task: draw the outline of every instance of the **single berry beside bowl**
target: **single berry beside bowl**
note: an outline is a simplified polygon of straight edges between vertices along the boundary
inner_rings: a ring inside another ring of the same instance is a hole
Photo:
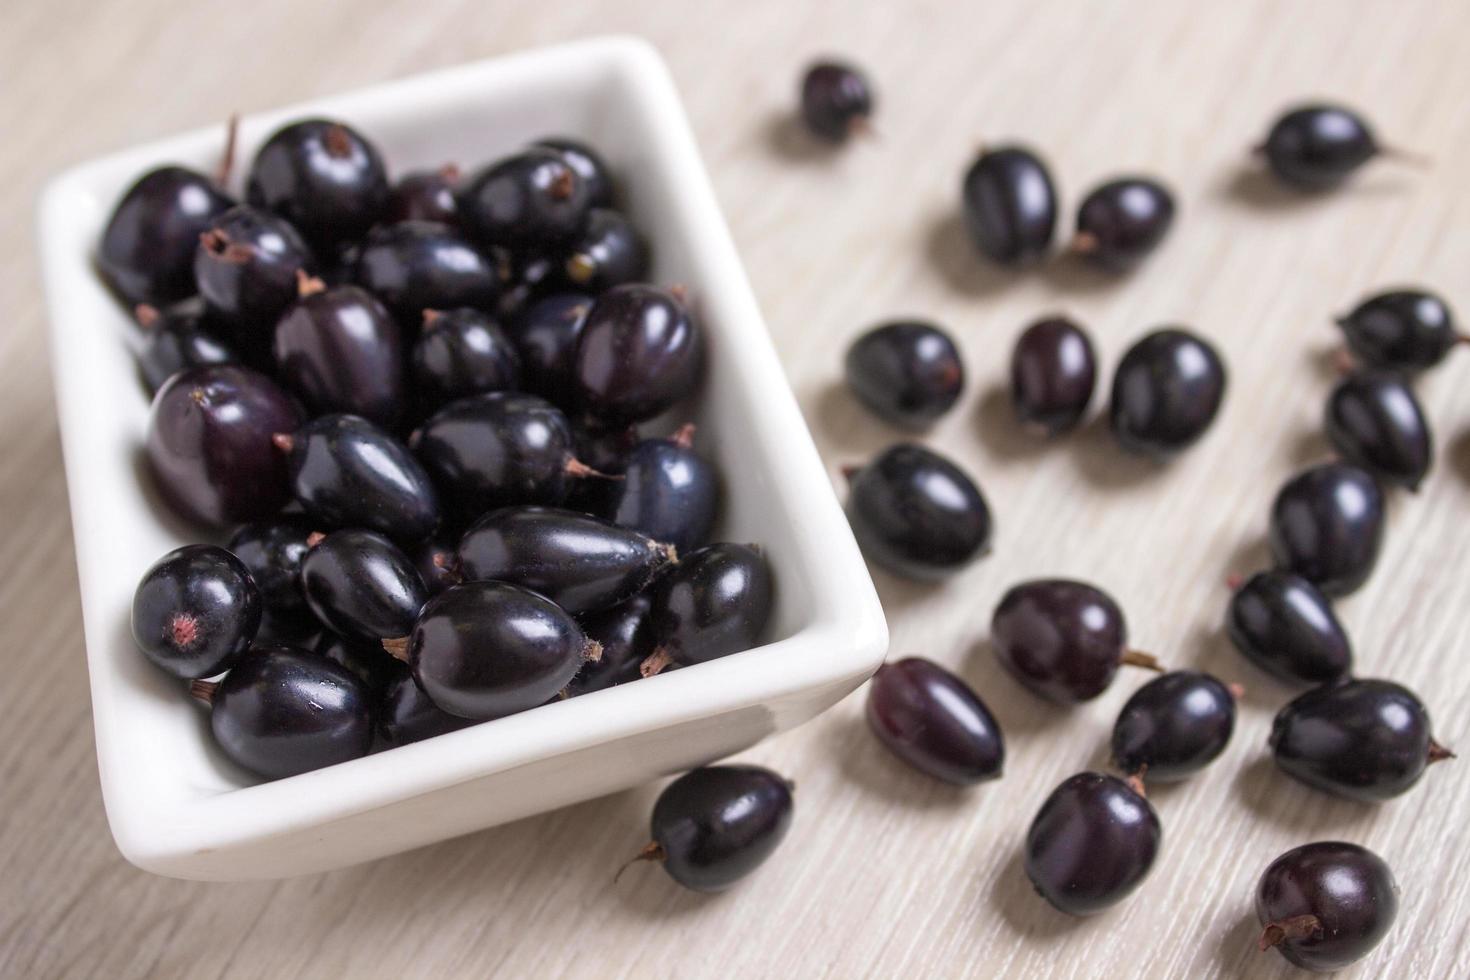
[[[1261,952],[1274,948],[1294,966],[1321,972],[1336,971],[1363,958],[1384,938],[1396,918],[1399,902],[1399,888],[1388,865],[1379,856],[1358,845],[1344,842],[1318,842],[1292,848],[1270,864],[1258,883],[1255,899],[1256,914],[1263,929],[1259,942]]]
[[[926,428],[949,411],[964,391],[965,373],[959,351],[949,334],[935,324],[922,321],[894,321],[877,326],[857,338],[848,349],[845,361],[845,375],[848,386],[862,403],[880,417],[901,427],[918,430]]]
[[[1024,869],[1037,892],[1059,911],[1079,916],[1099,913],[1123,900],[1139,886],[1151,870],[1162,842],[1162,828],[1156,812],[1142,793],[1141,784],[1094,772],[1083,772],[1063,781],[1045,801],[1027,833],[1024,849]]]
[[[1062,704],[1082,702],[1097,697],[1111,684],[1121,664],[1162,671],[1156,658],[1129,648],[1126,620],[1120,608],[1106,592],[1086,583],[1062,579],[1024,581],[1008,590],[994,611],[991,626],[991,641],[999,661],[1022,685],[1045,699]]]
[[[1082,328],[1066,317],[1056,316],[1035,321],[1018,338],[1013,349],[1010,370],[1012,404],[1017,418],[1022,424],[1050,436],[1074,429],[1084,418],[1095,387],[1097,360],[1091,340]]]
[[[893,573],[915,580],[938,581],[955,573],[988,552],[993,525],[990,510],[979,488],[958,466],[939,454],[918,445],[904,443],[889,448],[850,475],[846,512],[851,526],[865,557]]]
[[[998,264],[1015,266],[1034,263],[1044,256],[1051,246],[1057,218],[1057,194],[1048,169],[1038,156],[1027,148],[1008,146],[985,150],[964,175],[962,189],[964,213],[970,236],[983,255]]]
[[[656,801],[651,820],[651,841],[633,860],[656,861],[679,884],[694,891],[717,892],[726,890],[760,866],[776,850],[789,829],[793,812],[793,784],[771,770],[749,765],[721,765],[693,770],[670,783]]]
[[[1164,328],[1144,336],[1127,351],[1114,372],[1109,418],[1114,436],[1124,449],[1163,460],[1170,458],[1198,441],[1214,422],[1227,388],[1227,371],[1217,351],[1207,340],[1181,328]]]
[[[1235,728],[1237,692],[1211,675],[1196,671],[1175,671],[1158,676],[1138,689],[1124,706],[1113,729],[1111,741],[1112,759],[1122,772],[1155,781],[1168,782],[1184,779],[1214,761],[1225,749]]]
[[[946,782],[964,786],[1001,777],[1005,758],[1004,738],[998,723],[976,693],[961,678],[932,661],[917,657],[907,657],[881,666],[871,680],[866,712],[870,727],[889,750],[919,771]]]
[[[1090,192],[1079,206],[1076,220],[1077,230],[1072,243],[1073,250],[1082,257],[1114,271],[1128,271],[1136,267],[1160,245],[1173,223],[1175,208],[1173,195],[1162,183],[1147,177],[1124,177],[1108,181]]]
[[[875,96],[871,85],[865,74],[850,64],[824,59],[812,65],[804,72],[800,87],[800,106],[801,118],[810,132],[822,139],[834,143],[842,143],[852,136],[869,130],[871,116],[875,107]]]

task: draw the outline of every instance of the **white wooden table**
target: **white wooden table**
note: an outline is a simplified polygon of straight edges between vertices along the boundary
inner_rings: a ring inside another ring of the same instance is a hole
[[[1253,947],[1252,885],[1274,855],[1306,840],[1342,838],[1367,844],[1392,863],[1403,891],[1399,925],[1354,976],[1470,977],[1470,762],[1440,765],[1407,797],[1375,808],[1330,800],[1285,780],[1267,760],[1264,734],[1288,692],[1243,664],[1221,635],[1225,574],[1260,566],[1266,508],[1284,476],[1327,451],[1319,436],[1332,315],[1375,287],[1402,281],[1431,283],[1470,316],[1470,111],[1470,7],[1462,3],[1121,3],[689,4],[644,0],[596,4],[368,2],[348,3],[10,0],[0,41],[0,619],[7,670],[0,684],[0,976],[459,976],[1240,976],[1291,972]],[[277,883],[214,885],[162,880],[130,868],[111,846],[97,787],[74,570],[31,229],[34,195],[49,172],[96,153],[248,111],[526,46],[614,30],[647,35],[669,59],[788,371],[833,471],[898,437],[857,409],[837,383],[845,340],[881,317],[932,316],[961,339],[972,389],[931,439],[978,475],[999,519],[994,556],[939,588],[878,577],[898,653],[921,653],[959,669],[991,704],[1010,741],[1005,780],[964,792],[931,783],[892,760],[863,727],[861,692],[822,718],[747,754],[800,783],[795,827],[775,859],[738,889],[713,899],[680,891],[652,867],[611,875],[644,838],[652,786],[347,871]],[[1108,588],[1128,610],[1136,642],[1173,665],[1203,667],[1249,687],[1235,741],[1220,762],[1191,782],[1155,791],[1166,839],[1155,873],[1122,908],[1083,922],[1054,913],[1030,892],[1017,847],[1040,800],[1068,773],[1102,764],[1107,731],[1138,676],[1124,676],[1101,700],[1069,712],[1042,706],[1001,673],[984,641],[991,608],[1009,583],[1044,573],[1088,578]],[[1458,355],[1421,385],[1442,448],[1424,492],[1394,501],[1385,555],[1369,585],[1341,606],[1365,673],[1404,681],[1428,699],[1442,742],[1470,746],[1470,448],[1470,357]],[[999,391],[1011,339],[1029,319],[1063,309],[1092,329],[1109,372],[1129,340],[1161,322],[1184,322],[1213,338],[1229,360],[1233,387],[1211,436],[1164,469],[1120,456],[1099,427],[1046,446],[1017,434]],[[1044,151],[1072,208],[1083,188],[1122,170],[1156,172],[1176,187],[1183,211],[1168,245],[1136,276],[1119,282],[1067,264],[1016,276],[980,266],[955,223],[958,179],[978,143],[1019,138]],[[1246,150],[1281,106],[1325,94],[1365,109],[1387,138],[1435,158],[1428,172],[1376,165],[1344,194],[1301,200],[1242,170]],[[829,50],[867,65],[880,87],[879,140],[828,156],[794,138],[787,119],[802,62]]]

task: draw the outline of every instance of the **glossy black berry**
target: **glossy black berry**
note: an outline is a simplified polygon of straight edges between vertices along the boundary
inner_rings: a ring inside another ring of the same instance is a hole
[[[441,531],[441,535],[424,539],[409,553],[429,595],[435,595],[462,581],[456,555],[457,539]]]
[[[586,228],[568,247],[562,275],[573,288],[599,294],[612,287],[646,279],[649,266],[649,253],[646,241],[630,220],[620,213],[609,209],[593,209]]]
[[[409,444],[446,496],[446,506],[471,519],[495,508],[522,503],[559,504],[565,499],[571,482],[587,476],[590,471],[572,456],[572,429],[563,413],[538,396],[510,392],[498,392],[468,397],[448,404],[428,420],[411,439]]]
[[[275,327],[273,350],[280,378],[316,413],[343,412],[361,416],[385,426],[393,426],[402,412],[404,394],[402,341],[398,325],[385,307],[371,294],[356,286],[340,286],[325,290],[318,280],[302,279],[299,300],[289,308]]]
[[[641,666],[645,676],[656,674],[670,665],[685,666],[706,662],[755,647],[775,602],[770,566],[758,547],[721,542],[680,557],[680,563],[657,580],[651,593],[651,614],[657,649]]]
[[[131,625],[135,642],[148,660],[176,677],[190,679],[210,676],[227,669],[251,647],[263,612],[260,594],[245,565],[229,552],[211,545],[188,545],[165,555],[146,572],[134,594]]]
[[[1351,673],[1353,656],[1349,637],[1335,614],[1330,600],[1308,580],[1286,571],[1272,570],[1255,574],[1234,592],[1227,615],[1227,628],[1233,644],[1250,661],[1280,679],[1298,683],[1320,684],[1333,682]]]
[[[1110,422],[1116,440],[1128,451],[1166,459],[1188,447],[1204,435],[1216,417],[1226,391],[1227,375],[1224,364],[1211,343],[1183,329],[1167,328],[1150,333],[1135,343],[1125,354],[1115,372],[1111,393]]]
[[[539,300],[522,311],[515,321],[512,333],[521,359],[523,384],[526,389],[560,404],[570,404],[577,399],[575,373],[576,349],[586,317],[592,306],[592,297],[577,293],[556,293]]]
[[[686,888],[703,892],[722,892],[759,867],[781,843],[789,828],[793,812],[793,785],[771,770],[747,765],[730,765],[699,768],[673,781],[661,793],[655,805],[650,825],[652,842],[638,858],[658,861],[675,881]]]
[[[880,325],[857,338],[848,349],[845,361],[846,382],[859,400],[873,412],[893,424],[916,430],[925,428],[949,411],[962,393],[965,385],[965,373],[959,351],[950,336],[938,326],[924,321],[898,321]]]
[[[586,660],[596,659],[601,652],[570,615],[542,595],[505,582],[470,582],[450,588],[429,601],[406,639],[384,644],[392,653],[409,664],[422,689],[439,708],[456,716],[482,720],[496,718],[541,705],[566,687]]]
[[[962,191],[965,219],[971,237],[981,252],[992,261],[1007,265],[1026,264],[1040,259],[1050,248],[1057,219],[1057,198],[1051,177],[1044,163],[1032,151],[1019,147],[1002,147],[984,152],[963,176]]]
[[[487,310],[494,309],[500,285],[498,272],[489,257],[454,230],[442,224],[420,221],[406,221],[373,229],[364,242],[354,269],[354,280],[376,296],[403,322],[415,322],[426,309],[444,310],[465,307]]]
[[[708,542],[719,509],[720,493],[719,475],[711,463],[693,449],[694,426],[686,425],[668,439],[651,439],[640,442],[625,456],[618,469],[621,480],[606,481],[606,512],[615,523],[638,531],[658,541],[667,543],[682,553],[689,553]]]
[[[281,519],[272,521],[245,525],[237,529],[229,540],[228,549],[245,565],[260,592],[265,613],[292,632],[292,627],[308,627],[316,623],[305,601],[300,575],[300,566],[308,548],[311,525],[292,519]]]
[[[1056,435],[1076,427],[1084,417],[1095,387],[1097,360],[1091,340],[1083,329],[1066,317],[1049,317],[1031,324],[1016,341],[1010,364],[1011,400],[1017,418],[1023,425],[1035,428],[1048,435]]]
[[[1269,545],[1277,568],[1303,576],[1328,596],[1341,596],[1355,591],[1369,578],[1379,556],[1386,519],[1384,495],[1374,476],[1352,464],[1332,462],[1312,467],[1291,478],[1279,491],[1272,507],[1269,531]]]
[[[401,442],[374,424],[355,415],[333,414],[318,417],[292,433],[278,433],[273,442],[287,457],[294,496],[320,531],[350,526],[375,530],[401,542],[414,543],[432,533],[439,521],[438,495],[424,468]]]
[[[1083,200],[1077,211],[1077,229],[1072,249],[1090,260],[1116,271],[1127,271],[1134,268],[1161,243],[1171,227],[1175,212],[1174,199],[1169,190],[1159,182],[1146,177],[1125,177],[1112,180],[1092,190]]]
[[[1295,966],[1319,972],[1336,971],[1364,957],[1381,941],[1393,924],[1398,908],[1399,890],[1390,868],[1379,856],[1358,845],[1344,842],[1319,842],[1296,847],[1277,858],[1264,872],[1256,889],[1255,910],[1263,930],[1258,947],[1263,951],[1274,947]]]
[[[239,358],[234,350],[218,336],[206,315],[197,309],[168,308],[162,311],[147,304],[140,304],[133,312],[141,330],[134,348],[139,369],[150,394],[154,393],[173,375],[188,368],[237,362]]]
[[[987,552],[992,531],[991,511],[976,484],[952,462],[932,451],[914,444],[898,444],[886,450],[850,475],[846,512],[855,535],[866,557],[889,571],[915,580],[938,580],[955,573]]]
[[[1420,699],[1406,688],[1386,680],[1360,679],[1316,688],[1297,697],[1276,715],[1269,740],[1277,765],[1288,774],[1313,787],[1338,796],[1374,803],[1397,796],[1412,788],[1430,763],[1453,757],[1453,753],[1433,740],[1428,712]]]
[[[1111,748],[1113,761],[1122,772],[1141,776],[1150,781],[1169,782],[1184,779],[1208,765],[1224,751],[1234,730],[1236,717],[1236,696],[1228,686],[1209,674],[1195,671],[1175,671],[1158,676],[1138,689],[1125,704],[1112,731]]]
[[[556,149],[532,148],[492,164],[469,180],[458,197],[463,225],[479,240],[521,251],[557,248],[571,241],[585,229],[592,205],[588,186],[576,169]]]
[[[1098,913],[1118,903],[1134,891],[1151,870],[1162,841],[1162,827],[1152,805],[1128,782],[1093,771],[1076,774],[1060,784],[1046,800],[1028,830],[1024,851],[1025,871],[1038,893],[1060,911],[1078,916]]]
[[[269,349],[270,329],[285,308],[297,299],[298,275],[314,263],[309,248],[289,222],[270,212],[248,205],[238,205],[217,216],[200,238],[192,264],[199,293],[217,316],[234,323],[233,333],[243,347],[253,350]]]
[[[568,694],[574,697],[639,679],[641,663],[654,652],[655,640],[651,614],[651,599],[645,591],[613,607],[581,617],[580,622],[589,639],[600,644],[602,651],[599,659],[585,663],[569,685]]]
[[[1040,696],[1058,703],[1076,703],[1094,698],[1108,688],[1122,663],[1160,671],[1156,659],[1129,649],[1126,621],[1121,609],[1106,592],[1085,583],[1060,579],[1024,581],[1008,590],[992,614],[991,641],[998,658],[1018,681]]]
[[[383,162],[375,147],[345,123],[321,119],[310,119],[288,125],[268,138],[256,155],[248,178],[247,197],[250,204],[270,210],[289,220],[313,246],[326,251],[340,243],[360,238],[381,216],[388,203],[390,191]]]
[[[1315,104],[1292,109],[1277,119],[1272,126],[1264,143],[1255,151],[1263,155],[1271,171],[1284,182],[1307,190],[1325,190],[1339,185],[1361,166],[1381,152],[1372,130],[1360,115],[1348,108],[1333,105]]]
[[[424,311],[422,329],[411,353],[411,371],[415,386],[415,395],[421,403],[437,407],[466,396],[495,391],[512,390],[519,386],[520,356],[515,345],[499,325],[486,314],[474,309],[461,308],[441,312],[434,310]]]
[[[461,177],[458,166],[447,164],[436,170],[410,172],[401,177],[393,187],[383,219],[390,223],[406,221],[426,221],[454,227],[458,225],[459,217],[456,193]]]
[[[167,166],[147,172],[127,190],[113,210],[96,250],[97,267],[111,288],[129,305],[146,303],[161,307],[195,293],[194,258],[201,234],[206,232],[214,218],[234,204],[214,180],[185,167]]]
[[[851,65],[833,61],[823,61],[809,66],[802,78],[800,92],[801,117],[810,131],[818,137],[836,143],[843,142],[855,133],[864,131],[869,123],[875,100],[871,85],[864,74]]]
[[[546,296],[569,288],[563,278],[564,258],[561,254],[562,245],[550,252],[511,252],[499,246],[491,245],[486,250],[495,264],[499,282],[499,297],[494,311],[506,321],[517,319],[531,304]]]
[[[532,146],[554,150],[578,174],[585,186],[590,206],[600,208],[612,207],[614,203],[614,183],[611,172],[602,156],[596,150],[586,143],[566,137],[548,137],[536,141]]]
[[[1429,424],[1411,387],[1400,375],[1376,371],[1355,373],[1341,380],[1329,396],[1325,418],[1325,430],[1330,441],[1346,460],[1368,470],[1383,480],[1416,491],[1429,471],[1433,458],[1433,440]]]
[[[311,609],[326,626],[345,636],[367,641],[407,636],[426,599],[426,590],[411,560],[385,536],[369,530],[345,529],[320,537],[313,535],[301,568],[302,586]]]
[[[1455,346],[1466,342],[1466,335],[1461,333],[1447,304],[1438,295],[1419,289],[1400,289],[1373,295],[1337,320],[1351,353],[1366,366],[1412,374],[1437,365]]]
[[[289,499],[289,483],[285,462],[270,440],[275,432],[295,430],[304,419],[297,404],[267,376],[232,364],[192,368],[174,375],[156,394],[151,408],[146,439],[146,456],[157,487],[177,514],[204,524],[222,526],[264,519],[274,515]]]
[[[676,295],[650,285],[628,284],[611,289],[597,298],[589,311],[579,336],[574,368],[582,408],[604,420],[635,422],[655,417],[694,393],[701,380],[705,346],[701,329]]]
[[[383,649],[380,642],[345,637],[328,630],[323,630],[311,647],[315,652],[350,671],[359,678],[376,700],[380,698],[390,682],[402,665]]]
[[[192,693],[211,704],[210,723],[215,742],[234,763],[266,779],[283,778],[358,758],[368,753],[373,733],[373,695],[354,673],[318,654],[296,648],[257,648],[242,658],[219,683],[195,681]]]
[[[376,732],[378,743],[385,747],[396,747],[438,736],[470,726],[474,721],[449,714],[438,707],[419,686],[408,666],[390,658],[391,672],[379,698],[376,716]],[[388,658],[387,652],[379,650],[380,655]]]
[[[542,594],[574,616],[607,608],[640,593],[666,566],[677,561],[675,550],[640,533],[599,518],[557,508],[526,506],[494,509],[469,528],[458,546],[458,568],[466,580],[498,580],[517,584]]]
[[[910,656],[881,666],[871,680],[866,709],[867,721],[877,736],[894,754],[922,772],[947,782],[964,785],[1001,777],[1005,758],[1004,738],[999,725],[975,692],[960,678],[934,662]]]

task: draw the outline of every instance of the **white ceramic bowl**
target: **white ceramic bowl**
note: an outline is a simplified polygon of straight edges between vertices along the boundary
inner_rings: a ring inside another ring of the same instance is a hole
[[[876,594],[774,351],[702,165],[671,78],[655,50],[640,40],[613,38],[575,43],[424,75],[241,120],[239,159],[247,164],[259,142],[287,120],[310,115],[341,117],[376,141],[396,174],[453,161],[473,167],[550,133],[585,138],[604,152],[618,178],[626,206],[655,245],[655,281],[687,284],[708,334],[710,371],[697,415],[703,448],[715,457],[727,483],[721,538],[762,543],[773,565],[779,597],[764,647],[274,783],[256,783],[213,749],[203,711],[137,653],[129,632],[130,599],[139,576],[158,556],[200,535],[169,517],[151,492],[139,460],[148,404],[125,343],[130,321],[91,271],[91,255],[111,207],[131,181],[151,166],[173,161],[209,170],[220,152],[220,126],[80,165],[51,182],[41,199],[41,245],[52,318],[52,353],[76,545],[103,797],[116,843],[132,863],[159,874],[202,879],[274,878],[320,871],[368,860],[607,793],[725,756],[820,713],[859,685],[882,662],[888,632]]]

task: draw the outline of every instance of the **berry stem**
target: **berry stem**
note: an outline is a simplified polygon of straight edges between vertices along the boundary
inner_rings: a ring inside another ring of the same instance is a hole
[[[1289,939],[1299,939],[1308,938],[1322,931],[1322,924],[1316,915],[1306,914],[1266,924],[1258,944],[1259,950],[1264,951]]]
[[[1090,232],[1078,231],[1070,241],[1067,251],[1075,255],[1087,256],[1097,251],[1099,244],[1097,237]]]
[[[222,187],[226,185],[233,171],[236,152],[239,121],[239,113],[232,113],[227,120],[225,143],[220,162],[216,170],[215,177],[216,183]]]
[[[1238,591],[1244,583],[1244,578],[1239,572],[1230,572],[1225,579],[1225,584],[1228,589],[1233,592]]]
[[[594,663],[600,662],[603,654],[603,647],[601,643],[594,640],[588,639],[583,650],[583,657],[584,661]]]
[[[1451,750],[1434,739],[1432,737],[1429,742],[1427,755],[1428,763],[1432,764],[1437,762],[1449,760],[1457,758],[1456,754]]]
[[[637,854],[622,865],[616,873],[613,881],[615,885],[624,872],[629,867],[636,863],[644,861],[664,861],[666,857],[664,850],[657,842],[650,842],[641,849]]]
[[[422,311],[422,327],[425,329],[433,329],[443,315],[442,311],[431,309],[426,309]]]
[[[290,453],[294,448],[294,439],[291,434],[283,433],[276,433],[271,436],[271,443],[279,450],[284,453]]]
[[[592,468],[574,458],[568,458],[564,468],[566,475],[575,478],[595,478],[609,480],[623,480],[624,476],[617,474],[607,474]]]
[[[639,669],[641,677],[646,678],[651,677],[663,671],[673,663],[672,659],[665,648],[660,646],[641,663]]]
[[[197,679],[190,682],[188,689],[189,695],[207,704],[212,704],[214,697],[219,686],[218,682]]]
[[[157,323],[161,316],[160,311],[151,304],[141,303],[134,307],[134,316],[139,325],[145,329],[151,328]]]
[[[681,448],[685,449],[689,449],[692,445],[696,431],[696,427],[694,423],[690,422],[683,425],[670,437],[670,441]]]
[[[303,269],[298,269],[296,274],[298,291],[298,296],[302,298],[326,291],[326,287],[324,281],[312,276]]]
[[[1124,780],[1131,790],[1141,797],[1146,798],[1146,789],[1144,780],[1147,770],[1147,765],[1140,765],[1137,771],[1127,775]]]
[[[382,648],[391,656],[406,663],[408,662],[409,636],[382,639],[381,644]]]
[[[1158,659],[1152,655],[1138,650],[1126,649],[1119,660],[1123,664],[1142,668],[1162,673],[1165,669]]]

